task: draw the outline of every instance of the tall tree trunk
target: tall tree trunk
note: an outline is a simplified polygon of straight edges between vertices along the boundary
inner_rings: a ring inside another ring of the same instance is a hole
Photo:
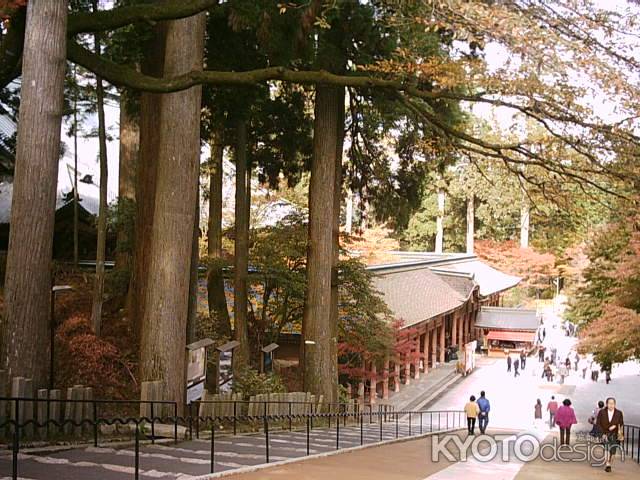
[[[195,218],[196,187],[199,174],[201,86],[197,86],[184,91],[164,95],[161,103],[156,190],[153,227],[149,247],[149,271],[151,275],[147,282],[141,334],[141,376],[143,381],[163,380],[166,399],[178,402],[181,410],[185,397],[185,359],[186,329],[191,263],[191,255],[184,254],[191,251]],[[204,38],[205,13],[166,23],[165,76],[179,75],[189,71],[202,69]]]
[[[337,385],[338,371],[337,362],[338,352],[337,347],[339,315],[339,273],[338,268],[340,252],[340,220],[343,176],[342,165],[344,134],[344,127],[345,115],[344,110],[345,96],[345,92],[344,88],[338,88],[335,108],[337,109],[336,127],[336,144],[335,161],[333,206],[332,211],[332,241],[333,245],[332,250],[331,273],[331,320],[332,334],[331,334],[333,350],[330,357],[336,359],[335,374],[336,387]],[[337,399],[337,389],[334,398]]]
[[[96,76],[96,91],[98,122],[99,156],[100,173],[99,202],[99,208],[97,228],[96,270],[93,294],[91,322],[94,332],[98,337],[101,333],[102,311],[104,296],[104,288],[107,218],[107,210],[108,168],[106,144],[106,134],[104,104],[104,91],[101,76]],[[97,33],[94,37],[96,55],[100,56],[101,52],[99,35]],[[97,0],[93,0],[93,12],[97,11]]]
[[[136,204],[134,262],[130,283],[127,312],[135,337],[139,340],[144,307],[147,278],[150,274],[150,247],[155,209],[155,197],[157,178],[158,154],[161,139],[159,126],[161,121],[163,95],[143,92],[140,99],[140,139],[138,168],[136,174]],[[162,78],[165,58],[166,24],[160,23],[154,30],[154,34],[146,48],[147,53],[141,67],[143,73]]]
[[[73,251],[74,267],[77,269],[79,265],[79,203],[78,180],[78,110],[78,87],[77,84],[74,92],[73,113],[73,126],[74,164],[73,187],[74,194],[73,217]],[[77,66],[74,65],[73,70],[74,84],[77,83]]]
[[[530,215],[530,209],[528,199],[525,192],[523,190],[522,197],[521,211],[520,226],[520,248],[528,248],[529,244]]]
[[[199,259],[199,236],[200,232],[199,228],[200,210],[200,185],[198,180],[197,188],[197,192],[195,208],[195,218],[192,241],[191,252],[191,265],[189,289],[189,298],[187,322],[187,334],[186,338],[187,344],[195,342],[197,333],[197,313],[198,299]]]
[[[235,338],[240,344],[234,352],[234,374],[239,374],[249,366],[250,352],[248,334],[247,301],[248,245],[248,227],[249,223],[247,203],[248,199],[247,188],[247,143],[246,120],[239,119],[236,128],[236,142],[235,153],[236,161],[235,204],[234,289],[234,324]]]
[[[443,229],[444,218],[445,204],[445,193],[443,189],[439,189],[437,193],[437,208],[438,210],[436,222],[436,230],[435,249],[435,253],[443,253],[444,234]]]
[[[223,180],[223,162],[224,146],[220,135],[216,134],[211,143],[210,184],[208,230],[208,253],[211,263],[207,279],[208,299],[210,318],[214,325],[216,334],[231,338],[231,327],[229,314],[227,306],[223,274],[221,263],[222,259],[222,232]]]
[[[474,253],[475,222],[475,197],[473,193],[467,198],[466,213],[466,225],[467,229],[466,234],[466,253],[470,254]]]
[[[51,265],[59,155],[66,53],[67,0],[47,0],[28,2],[22,66],[22,82],[16,159],[4,297],[5,313],[1,330],[3,339],[0,357],[9,377],[22,376],[33,378],[34,387],[46,386],[49,350],[49,338],[51,287]]]
[[[120,96],[121,100],[120,104],[119,129],[120,133],[119,154],[118,201],[121,212],[129,214],[133,213],[136,200],[136,173],[138,162],[140,136],[138,116],[133,113],[126,99],[126,92],[122,91]],[[130,271],[132,267],[131,248],[134,231],[121,227],[117,233],[117,249],[115,262],[118,269]],[[135,213],[133,222],[135,225]]]
[[[323,85],[318,85],[316,89],[313,152],[309,193],[309,213],[307,267],[307,282],[303,318],[303,340],[304,386],[305,390],[317,395],[323,395],[326,402],[334,402],[337,398],[337,358],[334,354],[337,348],[337,340],[334,335],[336,330],[332,322],[331,306],[332,264],[334,244],[333,230],[334,204],[338,125],[344,105],[343,88]]]

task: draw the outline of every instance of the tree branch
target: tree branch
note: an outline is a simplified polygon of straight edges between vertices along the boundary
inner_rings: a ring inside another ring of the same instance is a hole
[[[219,4],[219,0],[171,0],[158,3],[136,5],[121,7],[95,12],[80,12],[69,15],[68,22],[68,35],[71,36],[82,33],[91,33],[117,29],[138,22],[154,22],[166,20],[172,20],[190,17]]]

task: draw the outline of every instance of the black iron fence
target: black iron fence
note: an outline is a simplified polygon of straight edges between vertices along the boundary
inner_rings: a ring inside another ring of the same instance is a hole
[[[640,426],[634,425],[624,425],[623,429],[624,433],[624,440],[622,446],[626,458],[630,458],[634,460],[638,463],[640,463]]]
[[[94,447],[113,439],[113,433],[104,433],[104,427],[119,427],[129,431],[134,449],[134,479],[140,478],[140,444],[153,444],[161,438],[167,438],[176,443],[183,440],[206,438],[210,445],[210,472],[215,473],[216,439],[224,428],[226,437],[238,435],[238,431],[254,433],[264,438],[264,463],[270,462],[270,432],[294,431],[306,433],[306,456],[311,452],[311,431],[320,428],[335,434],[335,449],[341,449],[341,428],[350,427],[352,433],[359,428],[361,445],[365,445],[365,430],[369,438],[375,430],[378,441],[394,438],[410,437],[428,433],[462,428],[465,424],[465,416],[463,411],[396,411],[385,405],[324,404],[321,408],[311,407],[304,402],[262,402],[260,414],[246,414],[245,402],[234,401],[231,407],[235,413],[230,415],[201,415],[202,407],[221,402],[196,402],[186,406],[184,415],[179,415],[179,404],[169,401],[156,401],[44,399],[0,397],[1,412],[9,416],[0,416],[0,438],[4,438],[11,453],[11,474],[13,479],[18,479],[20,452],[25,446],[36,441],[51,442],[69,437],[92,443]],[[82,405],[81,412],[72,418],[50,415],[62,402]],[[105,413],[129,406],[147,409],[149,416],[119,416]],[[163,433],[157,433],[161,425]]]

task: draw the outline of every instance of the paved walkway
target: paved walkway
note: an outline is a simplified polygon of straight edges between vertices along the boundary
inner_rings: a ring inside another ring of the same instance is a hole
[[[349,452],[341,453],[328,457],[313,459],[261,469],[253,472],[232,474],[225,478],[232,480],[313,480],[339,479],[360,480],[495,480],[582,480],[606,478],[627,480],[640,478],[640,467],[634,460],[614,463],[613,473],[605,473],[601,467],[593,466],[585,461],[578,462],[533,460],[528,462],[518,461],[510,450],[508,461],[503,461],[501,448],[493,459],[485,461],[468,458],[464,461],[451,461],[443,459],[435,463],[431,461],[432,437],[425,438]],[[502,431],[506,437],[512,432]],[[464,438],[467,434],[460,434],[460,439]],[[545,441],[549,442],[553,439],[548,437]],[[459,460],[459,455],[453,455]],[[487,455],[486,448],[483,454]]]
[[[36,480],[82,480],[86,479],[115,480],[133,479],[135,454],[133,446],[114,448],[104,444],[97,448],[92,447],[74,448],[61,451],[47,451],[31,452],[24,450],[19,453],[19,475],[21,479]],[[429,432],[432,427],[436,431],[440,420],[442,430],[448,425],[445,416],[430,415],[426,412],[421,420],[418,416],[412,416],[410,424],[407,418],[399,418],[397,423],[388,416],[388,422],[382,424],[382,431],[375,415],[370,420],[365,416],[361,431],[360,426],[352,424],[336,429],[334,421],[332,428],[317,427],[310,431],[309,442],[309,454],[319,454],[357,446],[376,443],[381,439],[388,440]],[[209,473],[211,469],[211,440],[203,435],[200,440],[184,441],[177,444],[170,443],[141,445],[139,460],[140,478],[173,479],[186,480]],[[243,467],[264,464],[266,460],[266,445],[264,433],[236,435],[217,434],[215,440],[214,472],[227,471]],[[307,441],[306,430],[276,430],[273,426],[269,433],[269,462],[275,462],[299,458],[307,456]],[[11,474],[11,451],[0,450],[0,480],[8,479]],[[448,420],[453,424],[453,413]]]

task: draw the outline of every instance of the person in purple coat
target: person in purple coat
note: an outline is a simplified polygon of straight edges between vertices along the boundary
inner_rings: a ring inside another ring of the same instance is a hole
[[[563,401],[561,406],[558,409],[555,415],[555,424],[560,428],[560,445],[570,445],[570,431],[572,425],[577,424],[577,420],[573,409],[571,406],[571,402],[568,398]]]

